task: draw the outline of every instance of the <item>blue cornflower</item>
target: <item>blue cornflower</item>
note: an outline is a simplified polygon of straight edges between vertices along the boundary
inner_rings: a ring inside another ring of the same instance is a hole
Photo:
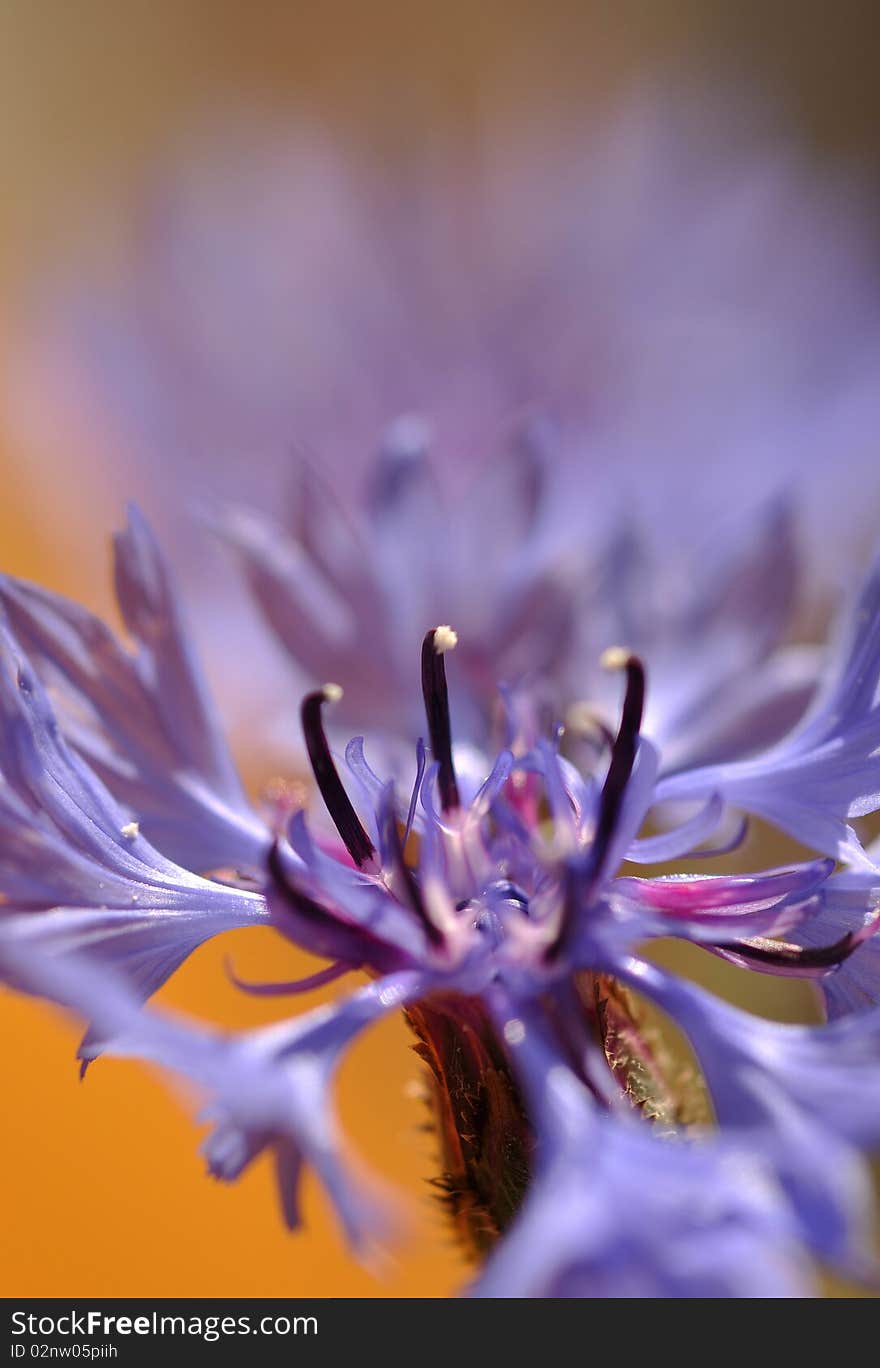
[[[382,187],[312,140],[223,146],[222,171],[180,189],[149,222],[131,299],[50,300],[56,363],[84,372],[118,441],[135,459],[119,467],[190,495],[244,577],[261,616],[309,688],[300,710],[306,753],[327,814],[248,798],[232,761],[162,554],[137,509],[115,544],[115,581],[127,643],[77,603],[9,577],[0,582],[0,976],[85,1018],[84,1062],[105,1051],[144,1057],[189,1081],[206,1099],[208,1170],[227,1182],[270,1151],[288,1225],[297,1225],[300,1169],[316,1170],[356,1251],[369,1252],[390,1208],[347,1159],[332,1105],[332,1074],[355,1035],[388,1012],[404,1010],[434,1083],[445,1203],[479,1267],[472,1290],[487,1295],[791,1295],[811,1289],[814,1260],[872,1277],[863,1150],[878,1142],[880,1036],[880,846],[863,845],[857,821],[880,807],[880,569],[875,568],[827,652],[790,644],[807,529],[810,575],[827,579],[826,548],[864,530],[862,470],[876,426],[877,315],[871,263],[844,215],[809,188],[790,158],[733,149],[655,101],[634,110],[586,146],[566,129],[510,166],[499,145],[473,179],[446,165],[441,181]],[[228,1034],[142,1005],[206,937],[248,924],[266,926],[329,961],[306,981],[240,986],[256,993],[302,992],[362,970],[370,980],[334,1004],[255,1031]],[[651,963],[652,939],[685,939],[744,969],[814,981],[831,1024],[811,1029],[759,1020]],[[735,851],[754,816],[801,843],[811,858],[750,874],[640,874],[638,869]],[[210,620],[252,715],[258,674],[241,608],[219,593],[210,563]],[[678,1024],[703,1076],[676,1067],[645,1002]],[[292,508],[280,500],[278,454],[296,440]],[[421,639],[421,704],[413,666]]]
[[[362,737],[349,742],[342,771],[329,745],[323,714],[342,694],[335,683],[306,694],[300,713],[309,762],[336,835],[315,831],[302,810],[274,831],[248,807],[218,733],[158,548],[137,516],[117,548],[127,621],[140,647],[132,656],[71,605],[11,582],[3,590],[11,620],[71,718],[59,728],[45,689],[10,628],[3,637],[4,903],[0,955],[8,982],[61,1003],[92,1022],[85,1059],[104,1049],[151,1059],[188,1079],[208,1097],[210,1171],[232,1180],[267,1148],[274,1152],[287,1221],[297,1222],[297,1181],[303,1162],[317,1169],[356,1248],[369,1248],[377,1205],[345,1166],[329,1093],[333,1071],[354,1035],[387,1012],[405,1008],[436,1082],[448,1198],[458,1224],[487,1263],[474,1288],[490,1294],[790,1294],[810,1289],[804,1250],[853,1274],[871,1271],[864,1221],[865,1175],[857,1152],[880,1136],[880,1008],[874,983],[865,1010],[816,1029],[763,1022],[650,964],[642,948],[655,936],[679,936],[761,971],[844,979],[852,956],[861,986],[876,919],[872,865],[845,819],[871,807],[873,699],[880,680],[880,635],[860,600],[861,631],[843,632],[810,715],[764,754],[664,776],[663,751],[643,733],[647,671],[637,654],[616,647],[603,660],[626,680],[618,722],[591,765],[577,766],[564,753],[565,729],[547,724],[528,686],[506,693],[507,743],[491,763],[473,754],[460,766],[454,744],[445,658],[459,643],[451,626],[429,629],[421,645],[421,687],[429,745],[417,744],[414,786],[402,795],[369,766]],[[365,968],[373,981],[337,1003],[268,1028],[233,1036],[140,1010],[139,1003],[207,934],[267,920],[286,937],[331,961],[322,979]],[[772,817],[819,852],[818,858],[749,875],[635,876],[623,867],[699,854],[725,824],[729,804]],[[691,1125],[654,1034],[628,990],[654,1003],[683,1029],[700,1064],[719,1128]],[[217,864],[225,882],[185,873],[145,840],[172,820],[176,855]],[[660,833],[638,835],[664,802],[699,799]],[[187,704],[187,727],[175,729],[177,695]],[[834,875],[834,854],[854,860],[852,871]]]

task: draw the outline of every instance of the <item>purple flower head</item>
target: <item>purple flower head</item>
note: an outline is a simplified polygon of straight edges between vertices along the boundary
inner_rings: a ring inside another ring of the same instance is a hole
[[[480,193],[395,196],[312,148],[230,158],[223,186],[210,176],[186,205],[173,197],[145,240],[136,310],[71,310],[88,357],[113,357],[119,431],[160,451],[170,489],[197,498],[207,558],[211,616],[228,675],[247,676],[247,710],[261,721],[262,664],[213,570],[234,566],[303,685],[299,719],[315,799],[274,814],[249,800],[230,755],[165,558],[137,509],[115,544],[115,582],[126,640],[72,601],[11,577],[0,582],[0,976],[9,987],[50,999],[89,1023],[82,1059],[104,1052],[146,1058],[185,1081],[206,1101],[208,1171],[229,1182],[271,1154],[288,1225],[297,1225],[300,1169],[315,1170],[359,1254],[380,1234],[382,1203],[347,1160],[333,1104],[334,1071],[360,1030],[402,1009],[432,1084],[445,1202],[483,1295],[798,1295],[813,1290],[813,1261],[871,1279],[863,1155],[880,1134],[880,873],[859,822],[880,808],[880,568],[844,611],[828,650],[792,639],[805,574],[827,577],[803,545],[818,513],[829,522],[829,450],[856,470],[876,413],[877,316],[869,266],[836,214],[802,214],[803,191],[775,159],[722,174],[710,139],[640,115],[574,158],[540,160],[521,182],[498,157]],[[167,1017],[144,1002],[207,936],[259,924],[326,961],[304,981],[238,985],[263,997],[296,994],[343,979],[333,1004],[241,1034]],[[830,1024],[786,1026],[754,1017],[651,961],[656,939],[695,945],[742,971],[805,979],[825,997]],[[750,871],[737,855],[755,817],[806,851]],[[707,450],[743,487],[734,499],[706,468]],[[693,1063],[678,1064],[665,1029],[670,1020],[691,1047]],[[278,471],[293,466],[293,500],[286,506]],[[279,462],[292,440],[310,453]]]
[[[323,724],[323,707],[339,699],[336,685],[308,696],[302,708],[307,744],[318,784],[340,835],[342,860],[312,841],[302,815],[294,819],[291,841],[301,866],[286,876],[284,848],[277,847],[271,862],[278,888],[268,896],[279,917],[309,918],[325,954],[333,911],[317,914],[322,899],[346,923],[332,951],[344,958],[344,941],[361,963],[399,954],[408,964],[421,957],[445,971],[458,964],[535,975],[530,991],[537,994],[561,972],[597,966],[652,936],[678,936],[761,960],[760,939],[779,935],[818,917],[820,892],[834,869],[833,860],[820,859],[752,875],[684,875],[650,878],[616,877],[621,862],[651,862],[693,852],[721,823],[722,804],[711,800],[692,818],[654,838],[635,836],[656,802],[658,753],[639,733],[646,681],[640,660],[624,653],[609,653],[607,663],[623,666],[628,682],[618,733],[611,746],[604,779],[581,775],[549,739],[539,739],[531,750],[503,750],[488,774],[465,791],[455,772],[444,659],[455,634],[445,626],[428,633],[423,644],[423,690],[434,764],[419,763],[413,796],[404,804],[367,766],[360,737],[346,748],[346,764],[363,797],[364,826],[335,768]],[[873,928],[874,920],[825,947],[826,957],[773,942],[763,953],[771,967],[809,975],[834,969]],[[403,848],[411,830],[419,838],[417,867],[408,865]],[[545,806],[550,816],[549,826],[540,819]],[[308,937],[305,924],[293,938]]]
[[[663,777],[663,751],[642,732],[650,690],[641,658],[615,647],[602,660],[625,683],[616,726],[569,759],[566,732],[524,684],[503,694],[506,743],[492,764],[457,744],[446,667],[461,649],[457,633],[444,624],[423,635],[420,678],[428,746],[419,740],[411,790],[374,772],[360,736],[336,760],[323,717],[343,692],[335,683],[307,694],[300,707],[305,749],[333,831],[300,811],[275,835],[248,805],[220,737],[159,551],[138,517],[119,546],[123,603],[141,648],[132,656],[97,622],[26,585],[7,583],[2,662],[3,935],[10,983],[55,999],[91,1021],[84,1059],[103,1049],[153,1059],[206,1093],[213,1129],[205,1150],[210,1172],[232,1180],[267,1148],[274,1154],[286,1220],[297,1222],[296,1182],[303,1161],[317,1169],[356,1248],[368,1247],[375,1205],[343,1164],[330,1091],[335,1065],[355,1033],[386,1012],[403,1006],[436,1083],[449,1205],[475,1252],[492,1255],[477,1289],[569,1293],[605,1290],[746,1295],[762,1269],[767,1290],[780,1295],[804,1289],[804,1249],[852,1273],[869,1271],[863,1217],[863,1171],[855,1147],[877,1141],[880,1102],[866,1079],[880,1056],[876,1010],[821,1028],[781,1027],[755,1019],[647,964],[638,948],[656,936],[691,940],[743,967],[825,981],[868,953],[878,917],[863,884],[871,862],[840,876],[827,856],[753,874],[634,875],[632,869],[728,847],[729,765]],[[299,991],[362,968],[375,980],[333,1006],[237,1038],[166,1023],[137,1007],[204,938],[228,927],[266,923],[330,963],[304,984],[242,985],[258,992]],[[680,1133],[689,1109],[630,989],[655,1002],[686,1032],[703,1071],[721,1134]],[[813,709],[845,729],[844,702],[860,713],[873,691],[873,654],[847,645],[829,697]],[[227,883],[188,872],[146,841],[133,810],[159,834],[172,824],[175,854],[219,864]],[[619,1221],[630,1165],[658,1176],[657,1207]],[[655,834],[642,833],[669,800],[669,786],[691,782],[689,810],[676,809]],[[813,745],[810,719],[802,725],[813,775],[838,764],[840,746]],[[552,1256],[537,1269],[529,1252],[535,1230]],[[822,1151],[839,1154],[834,1176],[822,1174]],[[854,914],[844,926],[839,909],[849,893]],[[41,674],[62,704],[56,720]],[[260,870],[266,898],[246,887]],[[13,626],[35,654],[26,658]]]
[[[628,682],[621,720],[603,782],[585,782],[547,741],[522,756],[504,751],[483,783],[464,802],[454,765],[444,661],[455,634],[441,627],[424,638],[422,682],[435,763],[419,775],[420,814],[413,800],[397,807],[393,791],[368,770],[359,740],[347,749],[350,771],[375,798],[371,821],[362,825],[333,763],[320,714],[339,694],[334,686],[306,698],[302,716],[317,781],[339,832],[344,860],[314,845],[301,818],[291,835],[306,878],[286,872],[280,847],[269,862],[277,885],[269,901],[292,937],[351,963],[422,971],[427,1010],[412,1014],[430,1047],[437,1026],[431,996],[455,1000],[482,999],[488,1019],[506,1002],[502,1033],[509,1046],[531,1021],[541,1037],[562,1023],[565,1046],[553,1065],[579,1097],[613,1103],[615,1088],[607,1073],[608,1056],[590,1030],[576,986],[578,973],[605,974],[643,987],[685,1027],[701,1060],[721,1120],[726,1116],[717,1093],[729,1070],[714,1067],[712,1050],[741,1020],[754,1035],[756,1057],[778,1048],[795,1085],[784,1118],[777,1100],[748,1121],[747,1093],[734,1095],[730,1128],[750,1124],[752,1147],[711,1143],[691,1165],[689,1149],[668,1149],[591,1116],[580,1137],[579,1161],[554,1159],[546,1204],[540,1166],[521,1222],[553,1229],[556,1190],[580,1187],[584,1224],[557,1278],[522,1284],[543,1291],[602,1289],[604,1276],[621,1288],[674,1289],[675,1242],[682,1241],[682,1289],[745,1293],[733,1275],[752,1239],[775,1272],[764,1284],[768,1294],[798,1286],[796,1240],[843,1267],[863,1273],[870,1263],[861,1214],[865,1182],[856,1156],[842,1141],[874,1142],[878,1123],[874,1097],[858,1087],[858,1077],[878,1057],[878,1042],[858,1027],[843,1035],[771,1026],[719,1005],[693,1010],[694,991],[672,984],[665,996],[656,988],[661,976],[630,956],[632,945],[653,935],[684,935],[740,963],[810,976],[834,971],[874,929],[876,918],[815,951],[772,939],[817,917],[833,861],[821,860],[753,876],[688,876],[671,880],[614,878],[620,860],[639,856],[637,831],[654,798],[657,754],[639,737],[644,691],[643,667],[633,656],[614,655],[608,663],[624,665]],[[596,1202],[614,1212],[614,1156],[631,1145],[656,1161],[670,1228],[651,1252],[654,1226],[629,1233],[627,1272],[618,1275],[606,1241],[601,1268],[592,1267],[585,1230],[602,1230],[601,1218],[585,1219]],[[750,1203],[724,1182],[715,1189],[717,1204],[696,1217],[675,1179],[710,1183],[709,1172],[740,1177],[752,1167],[751,1185],[767,1199]],[[514,1234],[496,1257],[501,1285],[490,1268],[485,1289],[517,1285],[517,1249],[531,1244],[532,1234]],[[584,1155],[601,1142],[610,1167],[591,1199],[583,1170]],[[842,1148],[836,1178],[817,1182],[814,1163],[822,1143]],[[662,839],[685,848],[705,832],[702,816]],[[413,869],[403,853],[410,829],[418,834],[421,855]],[[538,833],[537,811],[545,804],[552,817],[552,833]],[[773,1089],[770,1063],[757,1081],[763,1096]],[[699,1251],[704,1239],[721,1262],[715,1269]],[[578,1059],[582,1074],[571,1071],[566,1050]],[[829,1074],[830,1096],[821,1074],[837,1059]]]

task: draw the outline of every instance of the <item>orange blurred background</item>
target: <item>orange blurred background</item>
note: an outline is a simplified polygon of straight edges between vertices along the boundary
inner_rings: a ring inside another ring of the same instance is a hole
[[[6,0],[0,12],[0,152],[4,193],[0,224],[0,356],[14,361],[17,295],[89,237],[99,204],[101,235],[93,250],[111,255],[142,175],[170,155],[187,130],[219,109],[307,114],[343,137],[363,140],[390,162],[438,123],[466,142],[487,110],[526,119],[531,101],[553,99],[584,114],[643,70],[745,71],[767,82],[821,156],[857,160],[872,174],[878,151],[877,25],[875,5],[825,4],[649,3],[524,2],[319,4],[204,0],[41,0]],[[191,1113],[156,1076],[130,1062],[101,1062],[80,1085],[74,1060],[77,1030],[47,1009],[5,995],[0,1003],[0,1025],[5,1043],[0,1073],[8,1113],[0,1144],[4,1218],[0,1283],[2,1295],[447,1295],[466,1273],[429,1188],[435,1154],[417,1087],[419,1072],[403,1022],[387,1021],[356,1049],[341,1076],[342,1115],[364,1158],[410,1195],[415,1235],[381,1281],[353,1264],[314,1185],[307,1182],[306,1233],[291,1237],[282,1229],[266,1164],[227,1189],[204,1179]],[[72,430],[65,478],[45,480],[42,453],[14,438],[0,413],[2,568],[34,578],[108,612],[107,537],[122,515],[102,452]],[[308,970],[306,959],[260,930],[204,946],[160,997],[165,1002],[230,1026],[267,1021],[273,1009],[230,988],[222,967],[228,953],[244,978],[287,978]]]

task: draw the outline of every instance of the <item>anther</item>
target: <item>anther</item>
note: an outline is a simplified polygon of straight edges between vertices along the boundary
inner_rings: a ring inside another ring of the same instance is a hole
[[[454,629],[447,624],[443,624],[434,629],[433,638],[434,649],[440,655],[444,654],[448,651],[454,649],[458,643],[458,636]]]

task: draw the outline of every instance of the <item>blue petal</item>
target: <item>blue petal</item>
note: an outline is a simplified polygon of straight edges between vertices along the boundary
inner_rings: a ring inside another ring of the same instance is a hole
[[[51,683],[58,698],[65,734],[101,777],[156,844],[188,867],[205,871],[226,866],[261,864],[268,844],[267,833],[247,802],[194,656],[167,565],[141,513],[131,507],[128,529],[116,538],[116,585],[121,612],[138,649],[131,654],[99,619],[72,602],[33,585],[7,578],[0,580],[0,595],[16,632],[40,674]]]
[[[815,896],[831,875],[834,866],[832,860],[818,860],[750,874],[726,875],[676,875],[647,879],[625,877],[614,880],[605,894],[611,916],[629,929],[630,943],[637,937],[675,936],[706,943],[758,936],[780,936],[817,916]]]
[[[20,936],[57,944],[88,944],[93,952],[122,967],[144,995],[154,991],[198,944],[222,930],[269,921],[263,897],[198,877],[172,863],[152,847],[83,760],[61,734],[45,690],[7,629],[0,623],[0,892],[3,896],[0,921],[12,924]]]
[[[848,933],[858,934],[880,906],[880,874],[853,870],[831,879],[823,891],[817,915],[798,928],[792,938],[807,947],[832,944]],[[830,1021],[880,1005],[880,935],[875,931],[832,973],[821,978],[818,982]]]
[[[717,791],[728,801],[769,820],[811,848],[865,867],[871,865],[847,819],[874,811],[880,804],[880,563],[878,559],[857,601],[842,618],[823,684],[803,721],[781,742],[751,759],[683,772],[660,781],[656,800],[702,796]]]

